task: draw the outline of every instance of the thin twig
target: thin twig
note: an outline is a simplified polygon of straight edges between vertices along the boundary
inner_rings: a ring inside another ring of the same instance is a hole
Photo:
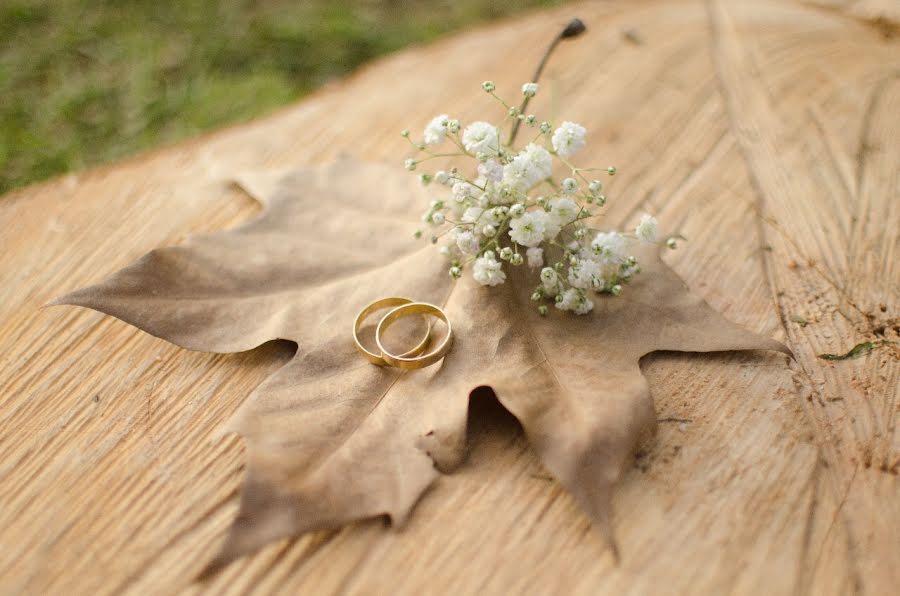
[[[553,40],[545,52],[530,82],[537,83],[551,55],[557,46],[562,40],[576,37],[586,31],[586,27],[580,19],[576,17],[571,20],[566,26]],[[526,95],[518,109],[518,113],[511,130],[507,145],[512,146],[518,132],[522,120],[517,117],[524,114],[530,100],[531,96]]]

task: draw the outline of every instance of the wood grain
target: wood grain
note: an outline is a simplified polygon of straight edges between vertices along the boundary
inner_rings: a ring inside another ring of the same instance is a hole
[[[900,340],[900,118],[900,60],[890,2],[659,1],[585,3],[533,15],[400,53],[267,118],[118,164],[21,190],[0,201],[0,499],[0,593],[214,593],[581,593],[888,594],[900,583],[900,430],[900,352],[887,342],[860,359],[828,362],[817,354],[844,352],[860,341]],[[457,474],[441,479],[399,532],[374,521],[280,543],[236,563],[203,585],[190,580],[215,551],[234,512],[244,456],[237,438],[214,439],[215,432],[259,382],[291,357],[291,345],[273,343],[245,354],[222,356],[183,351],[114,320],[81,309],[39,307],[57,295],[99,280],[154,247],[178,242],[190,233],[226,228],[251,217],[259,207],[227,182],[237,172],[329,161],[341,152],[399,162],[405,142],[397,133],[447,109],[468,120],[493,107],[477,88],[487,78],[513,93],[528,76],[546,40],[573,14],[587,22],[589,35],[560,47],[533,108],[548,113],[557,104],[565,117],[589,126],[591,162],[614,163],[620,171],[610,185],[610,223],[633,222],[642,209],[653,212],[690,238],[669,260],[691,286],[731,319],[789,343],[798,360],[789,372],[778,355],[654,355],[644,359],[661,427],[618,490],[614,522],[624,559],[616,566],[573,501],[538,465],[513,418],[484,396],[474,395],[470,459]]]

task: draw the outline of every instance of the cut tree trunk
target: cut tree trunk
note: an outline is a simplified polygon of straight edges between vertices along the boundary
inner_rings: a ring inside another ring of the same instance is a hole
[[[575,4],[481,29],[397,54],[266,118],[124,162],[25,189],[0,200],[0,592],[72,594],[205,592],[545,594],[890,594],[900,586],[900,389],[900,54],[896,2],[642,1]],[[546,43],[571,16],[581,16],[590,31],[559,47],[532,107],[536,113],[583,123],[591,133],[584,161],[619,167],[609,186],[609,226],[632,224],[646,210],[689,239],[667,259],[694,290],[731,319],[789,344],[797,359],[789,370],[772,354],[653,355],[644,359],[660,423],[656,439],[639,453],[614,498],[614,524],[623,557],[617,565],[570,496],[541,469],[513,418],[476,392],[468,463],[429,492],[400,532],[373,521],[276,544],[232,565],[202,585],[190,581],[216,551],[236,510],[244,456],[240,439],[214,435],[258,383],[290,358],[291,346],[273,343],[244,354],[221,356],[184,351],[111,318],[73,307],[39,308],[55,296],[100,280],[154,247],[181,242],[187,234],[230,227],[253,216],[259,206],[228,182],[238,172],[330,161],[340,153],[401,164],[408,147],[398,132],[447,111],[467,122],[496,109],[478,87],[489,78],[511,98],[529,76]],[[873,348],[850,360],[823,360],[822,353],[841,354],[866,341]]]

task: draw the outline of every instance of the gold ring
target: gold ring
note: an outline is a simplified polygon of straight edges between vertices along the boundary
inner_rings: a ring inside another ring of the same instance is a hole
[[[435,305],[425,303],[415,302],[401,305],[387,313],[378,324],[375,336],[376,342],[382,353],[382,358],[388,365],[403,369],[416,369],[428,366],[443,358],[450,349],[452,342],[452,331],[450,323],[444,311]],[[447,326],[446,336],[439,346],[433,351],[423,356],[415,356],[411,357],[407,354],[396,356],[387,351],[382,344],[382,335],[388,327],[401,318],[416,314],[422,314],[434,316],[444,321]]]
[[[400,297],[390,297],[373,302],[360,311],[354,322],[353,329],[353,337],[356,348],[367,360],[374,364],[381,366],[387,365],[387,363],[382,357],[366,349],[361,343],[358,336],[359,329],[370,314],[384,308],[405,305],[413,302],[412,300]],[[431,322],[429,321],[425,335],[419,344],[401,356],[405,358],[416,356],[422,353],[429,343],[431,332]]]

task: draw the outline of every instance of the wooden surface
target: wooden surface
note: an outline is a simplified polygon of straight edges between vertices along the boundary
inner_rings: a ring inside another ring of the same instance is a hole
[[[463,34],[430,46],[405,51],[268,118],[111,166],[29,188],[0,199],[0,593],[208,593],[505,594],[534,593],[889,594],[900,584],[900,399],[900,350],[886,343],[860,359],[829,362],[816,355],[844,352],[862,340],[897,340],[900,333],[900,52],[895,5],[889,2],[623,1],[570,6]],[[488,78],[513,95],[558,27],[577,14],[591,31],[556,54],[534,109],[549,111],[551,94],[565,117],[588,125],[590,161],[620,167],[610,187],[610,222],[631,224],[641,209],[653,212],[691,239],[668,260],[694,289],[733,320],[788,343],[798,356],[790,369],[774,354],[652,355],[643,361],[661,422],[658,436],[638,456],[616,495],[614,523],[624,558],[617,567],[571,498],[539,467],[514,420],[489,399],[474,399],[470,459],[425,496],[403,531],[389,530],[378,520],[273,545],[199,586],[190,582],[224,537],[242,477],[242,444],[236,436],[214,441],[214,433],[256,385],[288,359],[292,346],[275,344],[230,357],[184,351],[98,313],[70,307],[39,308],[52,297],[101,279],[152,248],[178,242],[190,233],[220,229],[251,218],[259,206],[227,183],[234,172],[328,161],[341,152],[400,163],[406,149],[398,131],[447,110],[468,121],[493,108],[478,88]]]

